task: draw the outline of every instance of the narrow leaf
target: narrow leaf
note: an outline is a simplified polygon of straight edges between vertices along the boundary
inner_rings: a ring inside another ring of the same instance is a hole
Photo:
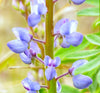
[[[79,90],[72,87],[66,85],[62,85],[62,88],[61,93],[80,93]]]
[[[97,81],[100,86],[100,70],[97,75]]]
[[[77,15],[80,16],[99,16],[99,8],[87,8],[85,9],[84,9],[78,12]]]
[[[79,46],[75,47],[71,46],[70,48],[62,48],[58,49],[55,53],[55,56],[59,56],[61,58],[69,54],[83,49],[87,47],[90,43],[84,38],[83,41]]]
[[[99,6],[99,0],[86,0],[86,3],[97,6]]]
[[[96,45],[100,45],[100,36],[92,34],[88,35],[86,35],[85,38],[91,43]]]
[[[94,59],[93,59],[86,64],[80,67],[75,70],[75,75],[82,73],[88,72],[98,67],[99,65],[100,67],[100,55],[98,56]]]
[[[63,57],[62,60],[63,58],[70,59],[74,59],[85,58],[90,57],[99,53],[100,53],[100,49],[94,49],[92,50],[85,50],[72,53]]]

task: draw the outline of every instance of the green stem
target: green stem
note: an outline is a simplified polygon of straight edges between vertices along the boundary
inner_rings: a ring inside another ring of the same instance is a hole
[[[53,32],[53,0],[46,0],[46,4],[48,11],[46,15],[46,37],[45,50],[45,54],[49,56],[53,59],[54,57],[54,38],[52,34]],[[56,93],[56,80],[54,79],[50,81],[48,81],[49,88],[48,91],[48,93]]]

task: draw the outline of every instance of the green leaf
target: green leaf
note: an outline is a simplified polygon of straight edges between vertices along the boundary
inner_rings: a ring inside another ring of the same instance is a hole
[[[100,21],[99,19],[96,23],[96,27],[97,26],[99,25],[100,27]]]
[[[19,60],[16,55],[12,52],[9,52],[5,54],[0,60],[0,72],[6,68],[7,68],[9,64],[12,65],[10,64],[14,64]]]
[[[85,50],[72,53],[63,57],[66,59],[74,59],[85,58],[93,56],[99,53],[100,53],[100,49],[95,49],[91,50]]]
[[[99,8],[87,8],[85,9],[84,9],[78,12],[77,15],[80,16],[99,16]]]
[[[41,88],[39,91],[39,93],[47,93],[47,89]]]
[[[86,0],[85,2],[92,5],[99,6],[99,0]]]
[[[67,59],[65,58],[61,60],[61,64],[63,64],[72,63],[76,61],[76,59]]]
[[[76,47],[70,46],[70,48],[62,48],[58,49],[55,53],[55,56],[59,56],[61,58],[69,54],[83,49],[87,47],[90,43],[84,38],[82,43],[80,45]]]
[[[93,81],[91,85],[89,87],[90,92],[93,93],[97,93],[95,92],[98,86],[97,82],[96,77],[97,72],[91,77]]]
[[[92,34],[88,35],[86,35],[85,38],[91,43],[96,45],[100,45],[100,36]]]
[[[92,27],[95,29],[100,27],[100,18],[97,18],[93,23]],[[99,30],[100,30],[100,29],[99,28]]]
[[[75,70],[75,75],[82,73],[88,72],[98,67],[99,65],[100,67],[100,55],[98,56],[94,59],[93,59],[86,64],[80,67]]]
[[[100,70],[97,75],[97,81],[100,86]]]
[[[80,93],[80,91],[77,91],[79,90],[72,87],[66,85],[62,85],[62,88],[61,93]]]

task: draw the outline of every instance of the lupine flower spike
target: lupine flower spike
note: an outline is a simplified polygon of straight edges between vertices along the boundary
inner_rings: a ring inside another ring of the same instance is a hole
[[[7,43],[7,45],[13,52],[21,54],[20,55],[20,57],[23,62],[27,64],[30,64],[32,59],[32,58],[36,56],[36,54],[40,53],[40,50],[37,44],[32,41],[32,37],[33,38],[29,33],[29,31],[24,28],[16,27],[18,28],[13,28],[12,30],[15,35],[17,38],[16,40],[13,40]]]

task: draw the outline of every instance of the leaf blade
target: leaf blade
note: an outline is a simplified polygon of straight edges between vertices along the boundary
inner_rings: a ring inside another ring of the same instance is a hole
[[[99,16],[99,8],[87,8],[85,9],[84,9],[78,12],[77,15],[80,16]]]

